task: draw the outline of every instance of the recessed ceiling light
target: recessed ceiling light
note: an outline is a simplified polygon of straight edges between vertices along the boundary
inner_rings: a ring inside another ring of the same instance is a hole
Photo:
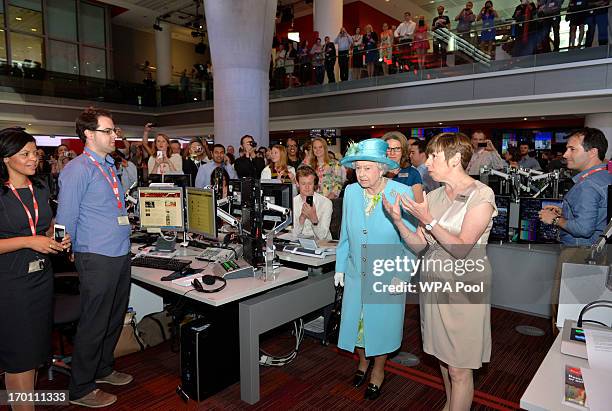
[[[444,123],[442,122],[440,122],[437,124],[441,125]]]
[[[376,127],[373,125],[370,127],[373,129]]]
[[[22,21],[22,19],[23,18],[19,17],[14,18],[18,21]]]
[[[29,123],[26,125],[30,126],[33,124],[31,123]]]
[[[524,122],[525,121],[529,119],[526,117],[523,118]]]
[[[430,4],[434,4],[435,2],[435,0],[430,0]]]
[[[37,29],[35,28],[31,28],[32,33],[33,32],[37,32]]]
[[[294,130],[291,130],[290,133],[294,133]]]
[[[401,127],[399,126],[401,125],[397,125],[397,128]]]

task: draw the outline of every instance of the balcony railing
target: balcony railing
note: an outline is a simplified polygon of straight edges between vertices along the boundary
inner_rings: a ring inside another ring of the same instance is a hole
[[[608,6],[575,12],[564,12],[560,15],[501,21],[488,28],[480,27],[469,32],[458,33],[454,30],[438,29],[412,39],[410,44],[384,44],[373,50],[351,50],[349,57],[349,80],[340,82],[336,71],[336,83],[319,83],[324,57],[306,52],[282,62],[282,70],[270,70],[271,98],[291,97],[410,82],[454,77],[473,74],[492,73],[521,68],[529,68],[608,58],[612,57],[612,50],[609,44],[594,46],[585,43],[591,39],[585,26],[585,38],[581,39],[576,28],[569,28],[563,23],[556,39],[554,27],[581,14],[587,22],[599,13],[608,13]],[[213,79],[208,77],[179,79],[179,85],[157,87],[154,82],[130,83],[47,71],[38,67],[28,67],[26,63],[20,68],[3,65],[0,61],[0,91],[68,98],[151,107],[193,103],[203,106],[212,106],[213,92]],[[369,76],[365,64],[362,69],[351,69],[355,59],[365,63],[367,53],[376,53],[376,60]],[[484,30],[494,30],[494,40],[491,48],[483,46],[479,39]],[[442,44],[447,53],[434,52],[433,43]],[[418,53],[418,45],[425,45],[426,53]],[[588,27],[594,31],[594,23]]]

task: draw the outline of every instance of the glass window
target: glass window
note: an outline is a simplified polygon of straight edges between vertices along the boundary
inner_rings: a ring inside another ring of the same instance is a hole
[[[79,75],[79,67],[77,45],[63,42],[50,40],[49,43],[49,53],[46,66],[48,70],[58,72],[69,73]]]
[[[9,27],[13,30],[17,30],[23,32],[43,34],[43,28],[42,11],[11,5],[10,4],[8,12],[8,19]]]
[[[47,20],[47,29],[49,36],[60,39],[76,41],[77,40],[76,23],[76,4],[74,0],[47,0],[46,4]]]
[[[0,30],[0,61],[5,62],[6,62],[6,47],[5,34],[4,30]]]
[[[80,69],[81,75],[85,76],[102,78],[106,78],[106,52],[104,49],[100,49],[89,47],[81,47],[81,62]]]
[[[91,45],[95,45],[103,47],[105,46],[105,29],[104,8],[85,3],[80,3],[79,29],[80,41],[83,43]]]
[[[13,32],[10,34],[11,38],[11,45],[12,61],[21,65],[25,65],[28,67],[44,67],[44,53],[43,38],[39,37],[21,34]]]

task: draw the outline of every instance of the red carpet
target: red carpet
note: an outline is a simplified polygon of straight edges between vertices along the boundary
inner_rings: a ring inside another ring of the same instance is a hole
[[[168,343],[117,360],[117,369],[135,375],[135,382],[125,387],[103,387],[119,396],[118,402],[108,409],[129,411],[144,410],[240,410],[244,409],[261,410],[351,410],[434,410],[443,408],[445,398],[437,361],[421,352],[417,306],[407,306],[405,333],[402,349],[421,356],[421,364],[412,369],[389,362],[382,396],[374,402],[363,401],[363,389],[353,389],[350,385],[356,364],[349,355],[332,346],[324,347],[316,340],[305,338],[296,361],[282,368],[261,368],[261,401],[252,407],[240,401],[239,383],[198,404],[192,401],[184,404],[174,392],[179,382],[179,355],[171,352]],[[492,313],[493,347],[491,363],[475,373],[475,391],[473,410],[505,410],[518,408],[520,398],[547,352],[554,339],[549,332],[543,337],[527,337],[514,332],[514,327],[521,324],[537,326],[548,330],[550,320],[494,309]],[[286,329],[262,337],[262,348],[280,355],[290,349],[294,341]],[[51,383],[42,372],[37,389],[66,389],[68,378],[60,374]],[[82,410],[77,407],[48,407],[53,409]]]

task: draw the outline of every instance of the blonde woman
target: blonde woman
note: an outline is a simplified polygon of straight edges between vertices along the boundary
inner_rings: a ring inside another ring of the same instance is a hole
[[[382,27],[382,31],[380,35],[380,43],[382,63],[383,71],[384,75],[388,75],[389,73],[387,61],[389,61],[392,59],[393,43],[394,38],[393,31],[390,30],[387,23],[383,23]]]
[[[143,148],[148,152],[149,156],[148,163],[148,174],[164,174],[169,172],[182,173],[182,157],[178,154],[172,153],[172,150],[170,146],[170,140],[167,135],[160,133],[155,138],[153,147],[149,144],[148,139],[149,132],[152,130],[152,124],[150,123],[145,125],[143,134],[142,143]]]
[[[286,183],[290,183],[295,184],[295,169],[291,166],[287,166],[287,155],[286,148],[281,145],[274,145],[271,150],[270,157],[270,163],[262,170],[261,177],[262,180],[271,179],[276,179]]]
[[[312,157],[309,164],[316,172],[319,178],[319,183],[318,192],[329,199],[338,198],[345,179],[343,169],[339,162],[330,158],[326,141],[320,137],[312,138]]]

